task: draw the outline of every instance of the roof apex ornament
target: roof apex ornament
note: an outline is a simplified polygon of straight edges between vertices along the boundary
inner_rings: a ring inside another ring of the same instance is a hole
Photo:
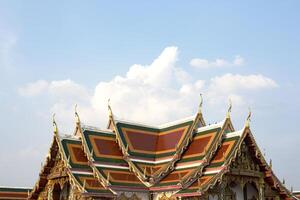
[[[198,113],[201,114],[202,114],[202,109],[203,101],[203,97],[201,93],[200,94],[200,102],[198,108]]]
[[[85,189],[86,185],[86,179],[84,179],[83,185],[83,189]]]
[[[79,124],[80,123],[80,119],[79,115],[77,111],[77,104],[75,104],[75,109],[74,107],[75,113],[76,123]]]
[[[271,158],[269,163],[270,169],[272,169],[272,160]]]
[[[282,184],[285,185],[285,179],[283,177]]]
[[[232,110],[232,101],[230,97],[229,100],[229,106],[227,111],[226,118],[230,118],[230,114]]]
[[[110,97],[108,100],[108,106],[109,116],[112,117],[113,115],[112,109],[110,103]]]
[[[57,134],[58,134],[58,130],[57,125],[55,119],[55,114],[56,116],[55,112],[52,117],[52,121],[54,129],[54,133]]]
[[[252,112],[251,111],[250,106],[249,109],[248,115],[246,120],[245,127],[250,127],[251,117]]]
[[[146,166],[144,167],[143,176],[146,177],[146,170],[147,170]]]

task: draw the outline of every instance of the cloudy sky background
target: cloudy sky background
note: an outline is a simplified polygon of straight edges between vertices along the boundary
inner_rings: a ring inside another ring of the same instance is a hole
[[[285,178],[287,185],[300,190],[300,134],[298,126],[300,117],[300,58],[300,15],[298,11],[300,4],[296,1],[275,2],[271,1],[254,1],[242,4],[238,1],[207,3],[192,1],[188,3],[170,1],[132,2],[98,3],[94,1],[84,4],[77,2],[62,2],[12,1],[0,1],[0,8],[0,131],[0,185],[15,186],[32,186],[37,179],[41,164],[44,160],[53,136],[51,119],[54,112],[61,132],[71,134],[74,128],[74,105],[78,103],[78,110],[82,121],[86,124],[105,128],[107,121],[107,101],[110,97],[114,113],[120,118],[155,124],[159,124],[193,115],[197,110],[200,92],[204,97],[203,113],[207,123],[213,123],[224,119],[230,97],[233,103],[232,119],[237,130],[243,127],[250,106],[253,113],[251,127],[257,141],[268,160],[272,157],[274,170],[280,179]]]

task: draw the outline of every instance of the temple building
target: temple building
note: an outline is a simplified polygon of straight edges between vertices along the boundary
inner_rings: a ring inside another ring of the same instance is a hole
[[[75,109],[76,122],[74,134],[70,135],[61,135],[54,118],[53,122],[54,130],[53,140],[50,149],[35,185],[23,199],[41,200],[94,199],[141,200],[173,200],[177,199],[196,200],[279,200],[297,199],[276,176],[272,169],[272,164],[266,161],[255,140],[250,128],[250,112],[241,130],[235,130],[230,118],[231,104],[223,120],[217,123],[207,125],[202,114],[202,103],[200,103],[199,109],[193,116],[166,124],[155,126],[121,120],[116,117],[109,106],[109,118],[107,127],[103,129],[85,125],[81,122],[78,114]]]

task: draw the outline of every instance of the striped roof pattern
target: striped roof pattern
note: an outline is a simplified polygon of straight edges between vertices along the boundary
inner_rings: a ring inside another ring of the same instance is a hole
[[[10,199],[19,200],[23,200],[27,199],[28,195],[31,191],[33,189],[29,188],[20,188],[14,187],[16,188],[10,187],[0,187],[0,199],[4,199],[8,200]]]

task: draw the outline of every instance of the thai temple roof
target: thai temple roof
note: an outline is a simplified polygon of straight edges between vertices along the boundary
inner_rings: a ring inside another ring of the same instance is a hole
[[[222,121],[207,126],[202,115],[201,109],[193,116],[173,122],[157,126],[148,125],[129,121],[116,119],[109,105],[109,120],[107,128],[101,129],[96,127],[84,125],[80,120],[76,110],[76,122],[74,135],[68,136],[62,136],[54,120],[54,135],[52,144],[38,180],[30,194],[29,199],[36,199],[47,183],[47,178],[54,163],[53,157],[59,154],[69,178],[83,192],[96,197],[101,196],[112,197],[116,195],[116,191],[172,191],[174,197],[199,196],[220,181],[228,170],[230,165],[237,157],[242,143],[246,143],[264,175],[266,180],[273,189],[277,190],[284,199],[292,195],[273,173],[272,168],[265,160],[252,135],[249,123],[250,119],[249,115],[244,126],[241,130],[234,130],[230,116],[230,109]]]

